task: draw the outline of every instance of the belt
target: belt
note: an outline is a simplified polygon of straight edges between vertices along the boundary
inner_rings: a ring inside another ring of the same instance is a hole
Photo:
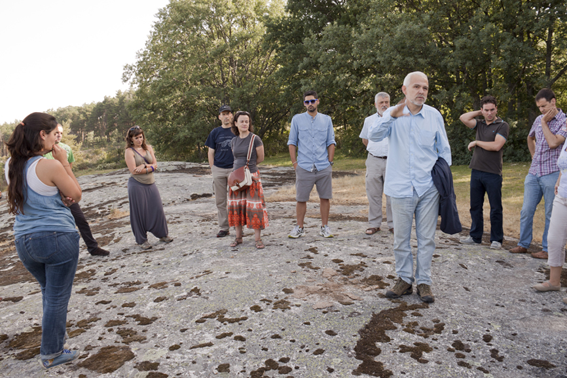
[[[387,159],[387,156],[376,156],[372,154],[369,152],[369,156],[370,155],[377,158],[383,159]]]

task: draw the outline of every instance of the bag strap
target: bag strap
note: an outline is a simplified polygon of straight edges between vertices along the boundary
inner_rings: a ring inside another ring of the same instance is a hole
[[[256,135],[254,134],[252,134],[252,135],[248,149],[247,160],[246,165],[248,167],[252,152],[252,149]]]
[[[144,156],[143,156],[132,147],[130,148],[141,157],[142,157],[147,164],[150,164]]]

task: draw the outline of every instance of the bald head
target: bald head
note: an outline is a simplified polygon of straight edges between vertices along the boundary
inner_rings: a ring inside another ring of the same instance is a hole
[[[407,87],[410,86],[410,85],[413,79],[418,77],[427,81],[428,81],[428,77],[423,72],[417,71],[415,71],[410,73],[404,78],[403,85]]]

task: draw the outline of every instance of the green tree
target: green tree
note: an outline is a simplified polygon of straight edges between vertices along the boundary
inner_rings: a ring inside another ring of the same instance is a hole
[[[181,0],[172,2],[158,13],[158,19],[144,50],[138,53],[137,63],[125,67],[124,80],[129,82],[137,89],[130,109],[141,126],[149,130],[148,138],[162,152],[175,157],[205,156],[204,143],[208,134],[218,123],[218,109],[221,104],[230,104],[233,109],[249,111],[252,115],[256,133],[262,137],[281,133],[281,125],[288,110],[279,107],[280,91],[274,79],[274,74],[278,68],[274,58],[274,50],[264,47],[263,38],[265,30],[264,19],[269,16],[274,18],[284,10],[281,1],[257,0],[253,1],[235,0]]]
[[[267,39],[278,46],[278,58],[287,61],[288,87],[313,88],[324,95],[328,114],[333,114],[342,146],[354,154],[359,143],[355,135],[362,125],[362,118],[372,112],[373,94],[382,90],[390,93],[394,102],[402,97],[400,89],[405,74],[417,70],[425,72],[430,78],[430,96],[428,103],[440,109],[445,118],[456,164],[468,163],[470,155],[465,146],[474,135],[459,123],[458,116],[465,111],[477,109],[481,96],[492,93],[500,100],[499,114],[513,125],[509,140],[505,147],[505,157],[509,160],[529,160],[525,138],[533,121],[538,114],[533,97],[541,87],[550,86],[560,94],[566,83],[567,57],[565,48],[567,33],[565,21],[567,6],[563,1],[483,0],[478,2],[448,1],[377,0],[361,3],[356,0],[340,2],[334,1],[309,2],[304,0],[289,0],[287,8],[290,14],[269,24]],[[321,14],[318,8],[323,3],[338,10],[328,15]],[[304,20],[306,27],[297,33],[292,26],[300,27]]]

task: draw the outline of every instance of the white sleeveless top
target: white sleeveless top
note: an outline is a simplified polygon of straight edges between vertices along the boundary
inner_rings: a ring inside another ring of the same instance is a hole
[[[38,162],[44,158],[42,157],[31,164],[28,170],[26,178],[27,185],[35,192],[41,195],[46,196],[52,196],[58,194],[58,188],[55,186],[51,186],[47,185],[40,180],[37,175],[36,170]],[[5,174],[6,182],[9,184],[8,172],[9,168],[9,162],[11,158],[6,161],[5,168]]]

